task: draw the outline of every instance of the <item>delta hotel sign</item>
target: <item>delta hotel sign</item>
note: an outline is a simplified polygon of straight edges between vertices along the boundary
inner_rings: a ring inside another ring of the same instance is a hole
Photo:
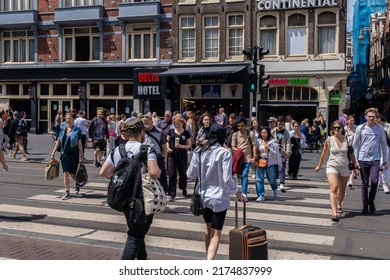
[[[257,4],[257,9],[260,10],[271,10],[292,9],[307,8],[326,7],[330,7],[337,6],[337,0],[260,0]]]

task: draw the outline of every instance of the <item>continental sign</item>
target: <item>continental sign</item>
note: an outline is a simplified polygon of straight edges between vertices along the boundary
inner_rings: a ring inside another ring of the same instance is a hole
[[[324,7],[328,7],[337,6],[337,0],[260,0],[257,4],[257,9],[260,10],[277,10],[290,9],[309,8]]]

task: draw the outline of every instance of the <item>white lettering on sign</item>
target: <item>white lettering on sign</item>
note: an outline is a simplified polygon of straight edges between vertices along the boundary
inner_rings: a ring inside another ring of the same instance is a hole
[[[260,10],[271,10],[290,9],[305,8],[326,7],[333,6],[337,6],[337,0],[260,0],[257,4],[257,9]]]
[[[159,86],[138,86],[138,94],[139,96],[144,95],[160,95]]]

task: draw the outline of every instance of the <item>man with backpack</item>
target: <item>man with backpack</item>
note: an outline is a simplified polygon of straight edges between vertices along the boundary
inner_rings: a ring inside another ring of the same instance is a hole
[[[254,155],[256,154],[256,143],[255,136],[253,132],[246,128],[247,121],[245,117],[241,117],[238,121],[237,125],[238,131],[232,135],[232,149],[236,154],[238,149],[241,149],[244,155],[244,161],[242,165],[242,173],[240,178],[241,180],[242,192],[243,196],[247,199],[248,180],[248,176],[251,164],[251,163],[255,163]]]
[[[10,157],[15,159],[15,157],[19,149],[21,152],[23,157],[22,157],[21,161],[27,161],[27,155],[24,149],[23,142],[24,142],[24,138],[27,137],[27,125],[26,121],[21,118],[20,114],[16,111],[13,112],[14,119],[11,123],[9,133],[9,137],[15,139],[15,148],[14,152],[9,154]]]
[[[100,176],[107,178],[111,178],[114,173],[117,174],[125,170],[117,170],[117,167],[122,166],[127,169],[134,169],[134,161],[128,161],[133,162],[133,166],[122,165],[121,150],[124,147],[127,158],[136,158],[139,153],[142,153],[141,148],[145,138],[145,127],[141,119],[133,119],[125,122],[123,129],[128,134],[128,141],[125,145],[121,145],[109,156],[107,158],[100,171]],[[129,202],[123,210],[126,220],[128,228],[127,235],[127,239],[122,256],[122,260],[133,260],[137,258],[139,260],[147,260],[147,255],[144,239],[149,229],[153,219],[153,214],[148,216],[142,221],[138,221],[134,219],[134,211],[130,202],[132,198],[139,198],[130,196],[125,199]],[[156,179],[160,177],[161,172],[158,166],[156,153],[151,149],[145,157],[145,160],[149,176]],[[132,176],[129,181],[122,182],[122,186],[131,193],[138,193],[138,188],[141,188],[140,183],[142,178],[133,178],[136,176]],[[142,157],[139,159],[143,161]],[[135,174],[139,173],[137,170]]]
[[[145,140],[144,144],[146,144],[150,146],[156,151],[158,164],[161,171],[161,175],[159,180],[166,194],[168,191],[168,185],[167,178],[166,169],[168,154],[168,147],[166,137],[161,129],[157,128],[153,125],[152,117],[149,115],[144,115],[142,120],[144,124],[145,128]]]

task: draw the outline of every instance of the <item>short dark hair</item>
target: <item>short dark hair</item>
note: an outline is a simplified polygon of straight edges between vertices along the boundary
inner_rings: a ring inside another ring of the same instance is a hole
[[[246,126],[247,123],[247,119],[244,117],[240,117],[237,122],[238,123],[244,123]]]
[[[277,119],[278,124],[279,122],[283,122],[284,124],[285,120],[284,116],[279,116]]]

